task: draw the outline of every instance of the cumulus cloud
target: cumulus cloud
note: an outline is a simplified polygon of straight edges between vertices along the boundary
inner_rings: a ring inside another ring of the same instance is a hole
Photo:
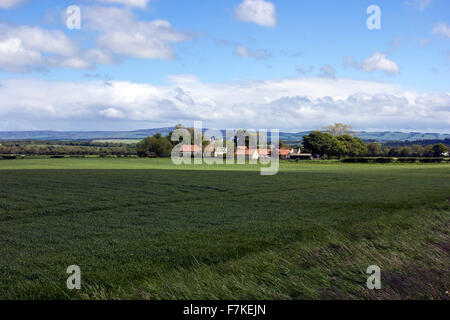
[[[60,123],[66,123],[66,129],[75,130],[91,121],[91,131],[98,128],[97,123],[114,122],[117,129],[124,123],[136,122],[139,128],[142,121],[152,122],[152,126],[162,126],[202,119],[207,127],[230,128],[244,127],[249,128],[309,129],[319,128],[329,123],[340,122],[350,123],[356,128],[364,128],[394,130],[400,129],[446,131],[450,125],[450,95],[446,93],[420,94],[389,83],[338,78],[334,80],[319,78],[292,78],[241,83],[205,83],[192,76],[172,76],[167,85],[161,86],[123,81],[110,81],[108,86],[102,81],[74,82],[63,82],[21,79],[3,80],[0,89],[0,119],[10,119],[7,128],[11,130],[23,128],[25,122],[34,123],[36,129],[52,129]],[[0,122],[0,130],[5,130],[6,125]]]
[[[100,49],[122,56],[146,59],[172,59],[175,55],[172,44],[185,41],[192,39],[192,36],[188,35],[177,30],[167,20],[139,21],[131,11],[112,7],[88,7],[83,10],[87,28],[102,32],[97,39],[97,43]]]
[[[396,62],[388,59],[385,54],[377,52],[371,56],[364,60],[361,66],[362,70],[367,72],[371,72],[379,70],[389,74],[399,74],[400,69]]]
[[[351,57],[343,57],[343,63],[344,67],[350,67],[368,72],[370,73],[376,71],[382,71],[388,74],[395,75],[399,74],[400,70],[398,64],[394,61],[387,58],[386,54],[377,52],[368,57],[364,61],[360,62]]]
[[[0,2],[0,9],[7,9],[22,3],[26,0],[3,0],[1,1]]]
[[[271,54],[267,49],[255,50],[250,50],[246,47],[242,45],[239,44],[235,46],[234,55],[238,57],[250,57],[254,58],[258,60],[268,59],[271,55]]]
[[[77,68],[82,64],[84,68],[90,64],[82,60],[83,54],[79,52],[77,47],[63,32],[56,30],[46,30],[39,27],[19,26],[12,26],[4,24],[0,24],[0,69],[10,72],[29,72],[38,69],[44,69],[50,66],[64,66],[65,64]],[[75,59],[80,60],[75,64]]]
[[[124,58],[159,59],[173,59],[175,55],[173,44],[191,39],[193,37],[177,30],[167,20],[139,21],[130,9],[111,7],[83,7],[83,28],[95,36],[93,43],[86,45],[74,41],[62,31],[22,25],[18,26],[0,23],[0,69],[9,72],[20,72],[45,71],[53,67],[61,67],[75,69],[92,69],[98,64],[110,65],[119,62]]]
[[[409,0],[405,2],[407,5],[412,7],[416,9],[421,11],[425,9],[431,5],[432,4],[432,0]]]
[[[437,34],[445,37],[450,38],[450,26],[446,24],[448,23],[442,22],[439,23],[439,24],[435,26],[435,27],[432,31],[433,34]]]
[[[150,0],[96,0],[99,2],[117,4],[121,4],[127,6],[141,8],[146,8],[149,1]]]
[[[274,4],[268,1],[262,0],[244,0],[237,8],[235,13],[237,19],[246,22],[256,23],[257,24],[266,27],[275,27],[277,22],[275,6]]]

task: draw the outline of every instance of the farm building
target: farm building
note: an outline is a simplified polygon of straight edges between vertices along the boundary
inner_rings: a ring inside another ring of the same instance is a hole
[[[238,157],[244,157],[248,158],[252,160],[256,160],[263,157],[267,157],[271,156],[272,151],[269,149],[261,149],[263,148],[255,149],[250,149],[247,147],[238,146],[237,151],[236,149],[235,155]],[[283,159],[288,159],[291,152],[291,150],[289,149],[278,149],[279,157]]]
[[[200,146],[194,145],[183,145],[180,150],[181,157],[187,154],[189,156],[194,156],[197,154],[201,155],[202,153],[202,149]]]
[[[238,157],[243,157],[247,158],[251,160],[257,160],[260,158],[260,154],[257,149],[249,149],[248,147],[244,146],[238,146],[236,151],[235,152],[235,156]]]

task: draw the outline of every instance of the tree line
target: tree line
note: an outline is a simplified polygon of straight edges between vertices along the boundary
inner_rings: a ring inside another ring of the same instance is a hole
[[[337,124],[325,127],[321,130],[314,131],[303,137],[303,141],[299,146],[303,153],[311,153],[326,159],[348,157],[440,157],[449,150],[444,143],[429,144],[424,146],[420,144],[406,145],[400,145],[380,144],[376,142],[369,142],[368,144],[358,137],[349,125]],[[172,141],[173,130],[168,136],[157,134],[146,138],[136,144],[129,144],[108,142],[86,141],[35,141],[31,140],[13,141],[0,141],[0,155],[27,155],[60,156],[68,155],[73,156],[137,156],[144,157],[159,156],[170,156],[173,148],[181,141]],[[238,130],[242,135],[237,134],[234,140],[234,145],[243,144],[249,147],[251,134],[258,136],[258,133],[250,133],[244,130]],[[211,142],[203,137],[203,132],[195,132],[196,128],[187,128],[177,124],[176,129],[187,129],[191,136],[190,144],[195,144],[194,139],[195,134],[202,139],[203,148]],[[280,140],[279,148],[291,148]],[[245,141],[239,141],[244,137]]]
[[[442,143],[438,143],[434,145],[429,145],[423,146],[418,144],[414,144],[410,146],[397,147],[397,146],[380,145],[376,142],[372,142],[368,144],[368,152],[367,156],[374,157],[381,157],[379,156],[388,157],[441,157],[444,153],[448,152],[448,147]]]
[[[120,144],[116,145],[111,144],[107,147],[101,145],[103,144],[92,144],[91,146],[75,145],[65,145],[64,143],[54,142],[58,145],[48,145],[45,143],[35,141],[31,142],[19,141],[21,142],[0,142],[0,154],[7,155],[24,155],[29,156],[33,155],[44,156],[61,156],[65,155],[76,156],[122,156],[129,156],[136,155],[136,147],[133,145]]]
[[[359,157],[440,157],[449,150],[444,143],[437,143],[433,145],[429,145],[423,146],[418,144],[401,146],[396,146],[382,145],[376,142],[367,143],[356,136],[357,133],[353,132],[351,126],[338,123],[337,124],[323,128],[323,131],[315,131],[303,137],[303,141],[302,145],[304,150],[320,156],[324,158]]]
[[[442,143],[424,146],[418,145],[398,147],[394,146],[389,147],[373,142],[368,143],[357,137],[357,133],[353,131],[351,126],[339,123],[325,127],[321,130],[314,131],[303,137],[302,144],[298,146],[303,152],[315,154],[325,159],[349,157],[409,157],[441,157],[444,153],[448,151],[447,147]],[[167,137],[157,134],[151,137],[146,138],[137,144],[137,154],[142,157],[147,156],[170,156],[173,147],[181,141],[170,141],[173,133],[171,131]],[[237,134],[234,140],[234,145],[244,145],[249,147],[250,135],[258,135],[258,133],[250,133],[244,130],[238,130],[242,135],[246,141],[240,141],[239,135]],[[176,129],[184,128],[189,131],[192,139],[191,144],[194,144],[194,128],[185,128],[181,125],[177,125]],[[209,141],[203,141],[203,134],[197,131],[197,135],[201,137],[204,147],[210,143]],[[280,140],[279,145],[280,148],[291,148]]]

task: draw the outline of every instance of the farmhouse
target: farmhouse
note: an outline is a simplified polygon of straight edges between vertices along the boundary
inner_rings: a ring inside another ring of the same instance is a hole
[[[271,149],[262,148],[256,149],[249,149],[248,147],[238,146],[237,150],[234,154],[238,157],[244,157],[248,158],[252,160],[256,160],[262,158],[271,156],[272,152]],[[278,149],[279,157],[283,159],[288,159],[291,152],[291,150],[289,149]]]
[[[235,154],[236,157],[243,157],[247,158],[251,160],[257,160],[260,158],[260,154],[257,149],[249,149],[248,147],[244,146],[238,146],[236,151]]]
[[[234,153],[236,157],[245,158],[251,160],[258,160],[262,158],[270,157],[272,154],[272,150],[267,148],[259,148],[251,149],[246,146],[237,146],[235,153]],[[293,149],[280,148],[278,152],[280,159],[305,160],[310,160],[314,159],[314,155],[307,153],[301,153],[300,149],[295,150]],[[185,155],[192,156],[197,156],[201,157],[203,152],[201,147],[196,145],[185,145],[180,148],[180,153],[183,157]],[[206,147],[205,152],[211,152],[211,156],[218,158],[223,157],[227,152],[227,148],[223,147],[216,147],[210,148]]]
[[[186,155],[191,156],[195,156],[196,154],[200,156],[201,156],[202,152],[202,148],[200,146],[194,145],[183,145],[180,150],[181,157],[182,156]]]
[[[291,150],[289,149],[279,149],[279,157],[282,159],[288,159],[290,158]]]
[[[291,152],[289,156],[289,159],[294,160],[313,160],[315,156],[313,154],[309,153],[302,153],[301,148],[300,147],[291,149]]]

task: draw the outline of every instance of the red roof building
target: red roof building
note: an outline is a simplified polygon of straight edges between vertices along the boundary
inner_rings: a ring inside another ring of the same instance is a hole
[[[196,145],[183,145],[180,150],[181,153],[185,153],[183,152],[189,153],[193,153],[202,152],[202,148]]]

